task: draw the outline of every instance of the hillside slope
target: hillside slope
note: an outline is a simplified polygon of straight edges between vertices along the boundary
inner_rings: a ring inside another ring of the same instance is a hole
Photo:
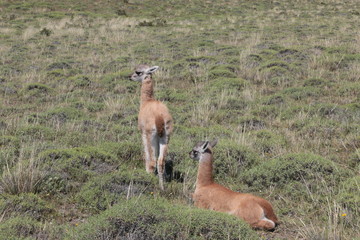
[[[356,0],[274,1],[263,0],[249,1],[186,1],[122,0],[73,1],[13,0],[0,3],[0,239],[132,239],[141,237],[149,239],[252,239],[256,236],[263,239],[360,239],[359,185],[360,161],[360,29],[360,2]],[[219,143],[214,150],[216,181],[234,190],[255,194],[271,201],[282,224],[273,232],[253,231],[244,223],[226,215],[195,209],[190,199],[195,185],[197,165],[187,155],[197,141],[218,138]],[[154,76],[156,97],[167,104],[175,121],[174,132],[169,145],[168,164],[174,171],[168,176],[165,193],[159,190],[156,177],[147,174],[143,163],[141,137],[137,127],[140,85],[127,79],[134,67],[141,63],[161,66]]]

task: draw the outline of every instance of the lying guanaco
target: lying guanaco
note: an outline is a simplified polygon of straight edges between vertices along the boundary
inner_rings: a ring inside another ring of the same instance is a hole
[[[192,159],[199,161],[199,165],[195,192],[193,194],[194,205],[200,208],[209,209],[234,215],[244,220],[254,228],[260,229],[271,230],[279,223],[271,204],[265,199],[250,194],[235,192],[225,187],[214,182],[213,177],[213,158],[212,149],[217,143],[217,139],[211,142],[207,141],[202,141],[196,144],[192,151],[189,154]]]
[[[173,120],[166,105],[159,101],[155,100],[154,95],[154,86],[152,78],[152,74],[160,67],[156,66],[150,67],[146,65],[138,65],[133,73],[130,77],[131,80],[141,82],[141,97],[140,108],[138,116],[138,127],[142,133],[142,139],[144,148],[146,171],[152,174],[157,169],[159,180],[160,189],[164,190],[164,173],[165,159],[167,152],[169,140],[173,127]]]

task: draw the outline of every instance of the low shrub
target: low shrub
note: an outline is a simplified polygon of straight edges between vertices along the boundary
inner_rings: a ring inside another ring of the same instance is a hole
[[[23,88],[21,92],[24,96],[28,98],[31,97],[37,98],[42,97],[46,97],[44,96],[51,95],[54,91],[54,89],[45,84],[39,83],[32,83],[28,84]]]
[[[296,87],[288,88],[282,91],[283,96],[287,96],[295,100],[306,100],[310,98],[315,98],[320,96],[321,95],[325,95],[326,91],[325,93],[324,89],[317,88],[313,86],[307,86],[303,87]]]
[[[53,140],[56,134],[54,130],[50,128],[44,126],[38,125],[29,125],[18,129],[16,133],[20,138],[28,140]]]
[[[13,195],[5,194],[1,195],[0,202],[0,213],[2,213],[2,217],[6,219],[12,217],[20,216],[23,217],[28,217],[40,221],[48,218],[54,216],[55,212],[54,208],[50,204],[39,197],[39,196],[32,193],[22,193],[18,195]]]
[[[98,112],[102,111],[105,107],[105,104],[103,103],[98,102],[95,102],[87,104],[87,106],[86,107],[89,112]]]
[[[305,80],[303,86],[305,87],[309,86],[316,87],[320,86],[322,87],[326,87],[331,86],[331,83],[327,80],[320,78],[310,78]]]
[[[359,208],[360,204],[360,194],[359,196],[360,188],[360,176],[357,176],[350,178],[341,183],[339,187],[339,193],[337,197],[338,201],[343,205],[343,207],[352,211],[357,214],[360,214]]]
[[[138,166],[143,163],[142,159],[142,155],[143,147],[141,142],[140,141],[140,137],[135,145],[133,141],[111,142],[105,142],[100,145],[99,144],[99,148],[115,156],[116,156],[117,162],[121,163],[122,164],[132,163],[132,166]]]
[[[27,120],[30,123],[34,123],[45,124],[49,122],[53,122],[57,124],[61,123],[62,124],[68,122],[68,121],[77,120],[83,117],[83,113],[81,110],[74,107],[59,107],[50,110],[46,112],[28,115]]]
[[[236,91],[238,92],[242,90],[246,84],[246,81],[240,78],[233,78],[219,77],[210,83],[210,90],[215,93],[219,93],[223,90],[229,90]]]
[[[5,221],[0,224],[0,239],[14,240],[17,239],[38,239],[41,235],[42,239],[46,239],[47,238],[47,234],[43,229],[43,225],[39,222],[31,218],[27,217],[20,216],[18,217],[12,218]]]
[[[13,136],[12,136],[2,135],[4,136],[0,136],[0,147],[4,148],[8,147],[12,147],[19,148],[20,146],[20,142],[18,138]]]
[[[130,70],[124,71],[113,73],[105,74],[99,82],[110,90],[116,90],[116,92],[121,93],[134,93],[138,87],[138,84],[135,83],[129,80],[129,77],[132,73],[133,72]]]
[[[126,200],[127,198],[153,192],[157,185],[158,179],[152,174],[148,174],[144,169],[138,170],[130,170],[122,167],[119,171],[106,175],[94,178],[83,186],[75,198],[78,205],[88,211],[98,212],[106,209],[115,204]]]
[[[233,216],[226,214],[207,210],[197,209],[177,204],[173,204],[161,198],[155,199],[143,197],[132,199],[129,201],[118,204],[101,214],[90,218],[88,222],[81,225],[71,231],[67,236],[70,239],[113,239],[117,238],[148,239],[233,239],[258,239],[257,234],[245,223],[241,220]]]
[[[225,67],[220,67],[216,68],[212,69],[214,70],[210,70],[209,75],[209,79],[215,79],[220,77],[227,78],[236,78],[237,76],[236,74],[227,68]]]
[[[57,186],[64,187],[63,184],[65,184],[67,191],[71,191],[72,189],[77,187],[89,179],[97,174],[107,173],[115,169],[119,163],[114,155],[105,151],[100,148],[92,147],[76,147],[78,148],[66,149],[59,149],[47,150],[39,154],[39,157],[49,176],[55,176],[65,183],[62,184],[54,184]]]
[[[259,130],[264,128],[265,126],[266,128],[266,122],[258,117],[250,115],[251,116],[244,116],[237,118],[236,123],[241,126],[243,131],[252,130]]]
[[[232,141],[229,141],[222,139],[214,149],[214,166],[215,172],[219,178],[238,178],[242,172],[254,166],[259,163],[259,156],[249,148],[236,143]]]
[[[280,105],[285,103],[285,101],[286,101],[284,96],[280,94],[275,94],[270,96],[269,96],[264,99],[262,103],[265,105]]]
[[[265,153],[269,154],[275,152],[279,148],[284,148],[287,146],[287,142],[285,138],[270,131],[263,129],[265,130],[260,130],[255,133],[256,138],[254,142],[254,147],[258,149],[261,153]]]
[[[19,157],[20,151],[20,140],[16,137],[10,136],[4,135],[6,136],[0,136],[0,149],[1,147],[0,156],[0,174],[1,174],[5,166],[10,164],[13,161],[10,159],[16,159]]]
[[[241,176],[244,182],[250,187],[257,190],[266,189],[270,187],[282,188],[283,189],[287,187],[289,191],[285,191],[288,195],[298,194],[306,196],[308,192],[316,192],[319,194],[323,193],[326,194],[326,189],[324,189],[324,184],[328,186],[333,186],[337,185],[339,181],[349,175],[348,171],[343,170],[333,162],[317,155],[301,153],[297,154],[287,154],[280,157],[269,160],[250,169]],[[298,186],[296,187],[289,187],[290,186]]]
[[[89,77],[85,75],[74,75],[76,76],[69,77],[68,80],[73,86],[81,88],[90,86],[92,82],[91,81]]]

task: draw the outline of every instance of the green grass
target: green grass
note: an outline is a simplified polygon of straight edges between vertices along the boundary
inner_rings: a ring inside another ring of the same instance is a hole
[[[264,239],[356,239],[360,237],[360,217],[358,209],[359,174],[360,66],[358,29],[360,2],[355,0],[275,1],[153,1],[115,1],[63,0],[52,2],[41,0],[19,1],[0,1],[0,239],[99,239],[129,233],[136,235],[142,231],[148,239],[235,239],[255,234]],[[282,224],[272,233],[250,230],[243,223],[217,213],[198,210],[191,206],[191,197],[196,179],[197,164],[187,156],[196,141],[220,139],[214,151],[214,172],[216,181],[236,191],[252,193],[268,199],[273,205]],[[134,66],[141,63],[161,66],[155,75],[155,96],[166,103],[175,121],[174,132],[169,145],[168,164],[174,168],[164,192],[159,191],[156,177],[145,173],[140,132],[137,128],[140,88],[139,84],[128,80]],[[168,215],[160,215],[164,207],[169,211]],[[180,216],[179,225],[174,224],[176,215]],[[215,222],[220,220],[226,227],[222,227]],[[134,207],[137,201],[142,207]]]

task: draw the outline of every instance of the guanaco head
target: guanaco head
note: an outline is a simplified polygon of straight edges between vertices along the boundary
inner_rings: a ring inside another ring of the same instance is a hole
[[[138,65],[135,69],[134,73],[130,76],[130,79],[134,81],[141,82],[145,79],[151,77],[152,73],[153,73],[159,68],[158,66],[154,66],[150,67],[147,65]]]
[[[191,159],[199,161],[201,157],[202,154],[206,152],[211,153],[212,153],[212,148],[216,145],[218,140],[216,139],[214,139],[214,140],[210,142],[208,141],[201,141],[196,144],[192,150],[192,151],[189,152],[189,155]]]

